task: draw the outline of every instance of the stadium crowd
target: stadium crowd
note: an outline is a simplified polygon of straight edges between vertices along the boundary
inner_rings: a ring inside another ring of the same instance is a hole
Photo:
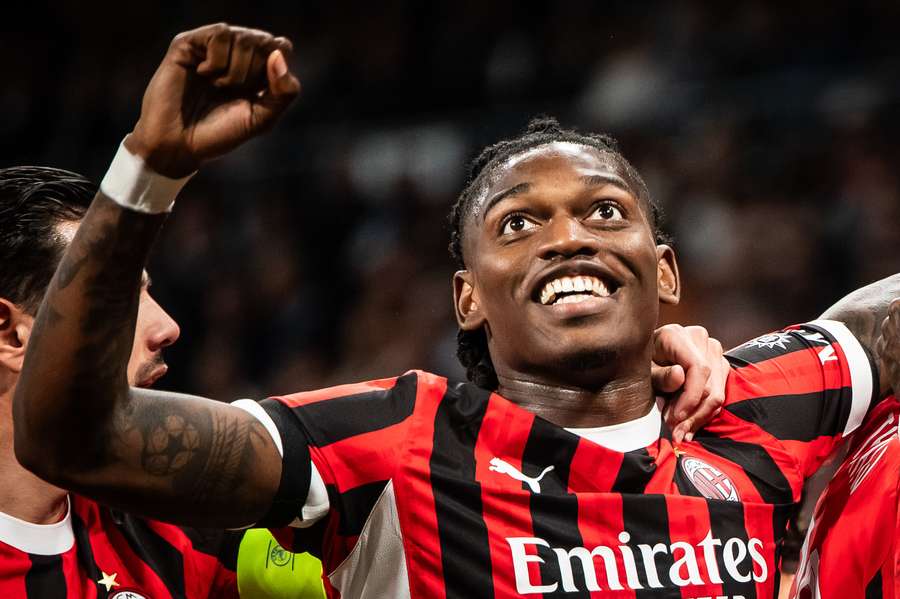
[[[459,374],[454,352],[456,327],[447,291],[453,265],[447,255],[445,213],[462,186],[465,160],[488,141],[520,130],[534,112],[555,113],[564,124],[613,133],[666,209],[687,290],[682,307],[663,313],[666,320],[703,324],[728,346],[784,324],[812,318],[849,289],[900,270],[898,138],[900,127],[900,55],[892,38],[900,7],[882,2],[775,4],[749,1],[716,5],[698,1],[644,4],[459,2],[437,6],[414,2],[242,3],[228,1],[207,9],[196,3],[145,3],[116,8],[141,28],[112,27],[104,4],[59,4],[41,18],[0,25],[6,83],[0,90],[0,164],[47,163],[101,177],[113,147],[136,119],[137,100],[169,37],[179,30],[218,18],[268,28],[303,43],[297,63],[305,88],[301,104],[272,134],[212,166],[191,184],[163,234],[167,250],[153,262],[154,292],[186,332],[170,353],[171,371],[164,385],[227,400],[395,374],[412,364],[441,373]],[[9,59],[28,47],[29,62]]]

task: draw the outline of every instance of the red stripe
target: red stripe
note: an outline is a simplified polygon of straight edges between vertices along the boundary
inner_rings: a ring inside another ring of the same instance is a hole
[[[140,557],[133,552],[129,544],[106,511],[91,502],[89,507],[85,506],[86,502],[72,502],[84,506],[80,514],[87,527],[95,562],[100,570],[109,574],[116,574],[116,581],[121,586],[115,588],[132,589],[157,599],[171,598],[170,594],[162,580]]]
[[[446,380],[427,373],[419,373],[415,410],[408,434],[417,441],[403,457],[407,460],[403,475],[396,478],[394,487],[407,564],[411,596],[440,599],[446,595],[443,583],[442,559],[434,497],[432,491],[428,466],[431,458],[435,418],[438,406],[446,390]]]
[[[399,377],[392,377],[373,381],[341,385],[317,390],[273,397],[274,399],[283,403],[289,407],[303,406],[321,401],[379,391],[387,390],[394,387]],[[419,373],[423,375],[428,373]]]
[[[372,432],[356,435],[328,445],[323,448],[310,447],[310,454],[325,483],[335,485],[339,493],[372,482],[391,479],[397,464],[397,453],[405,446],[411,419],[408,418],[398,424]]]
[[[775,356],[771,359],[730,370],[726,388],[726,406],[745,400],[760,397],[812,393],[829,389],[837,389],[850,385],[851,379],[845,354],[838,343],[833,343],[834,355],[839,359],[820,362],[819,352],[827,346],[820,346]]]
[[[581,438],[571,462],[568,484],[569,493],[598,492],[609,492],[612,488],[621,465],[624,454],[615,452]]]
[[[482,485],[483,517],[489,533],[489,545],[495,592],[497,596],[517,596],[514,573],[511,564],[510,548],[506,541],[508,537],[533,537],[530,507],[530,492],[522,490],[522,483],[503,473],[490,470],[490,460],[495,457],[502,459],[518,470],[522,471],[522,457],[533,421],[534,415],[493,394],[482,422],[481,431],[475,446],[476,478]],[[540,569],[538,563],[529,563],[529,573],[531,580],[540,580]],[[496,452],[496,448],[502,448],[502,453]]]
[[[25,577],[32,564],[27,554],[13,547],[0,542],[0,563],[3,567],[0,571],[0,597],[12,599],[27,599],[25,584]],[[73,572],[71,565],[64,561],[64,572],[68,583],[76,578],[77,572]],[[74,550],[69,552],[74,554]]]
[[[684,541],[696,548],[696,559],[701,579],[709,583],[701,587],[683,587],[681,593],[685,599],[703,596],[715,597],[723,595],[723,589],[721,584],[713,583],[710,571],[707,567],[703,549],[697,545],[710,533],[711,527],[709,515],[705,501],[699,498],[670,496],[666,496],[667,511],[669,515],[669,530],[670,538],[674,541]],[[720,572],[720,577],[727,574]],[[678,557],[684,555],[679,552]]]
[[[773,515],[774,510],[772,504],[745,504],[745,511],[744,522],[749,539],[757,538],[764,544],[761,553],[765,558],[766,564],[765,580],[756,583],[756,597],[762,597],[771,596],[776,578],[780,576],[775,560],[775,546],[773,526]],[[753,572],[754,577],[760,577],[763,573],[754,561]]]

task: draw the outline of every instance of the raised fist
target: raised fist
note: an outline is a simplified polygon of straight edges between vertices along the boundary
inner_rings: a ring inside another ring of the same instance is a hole
[[[145,91],[140,119],[124,143],[130,151],[142,157],[156,172],[174,178],[180,178],[198,169],[203,163],[223,155],[272,126],[300,91],[299,80],[291,73],[285,58],[293,49],[290,40],[258,30],[216,24],[202,27],[176,36]]]

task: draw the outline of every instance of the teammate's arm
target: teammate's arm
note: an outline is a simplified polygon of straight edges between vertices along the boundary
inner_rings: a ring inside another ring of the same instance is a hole
[[[206,526],[239,526],[257,521],[268,508],[281,480],[281,459],[271,437],[257,420],[239,408],[196,397],[130,388],[126,381],[126,367],[133,338],[142,273],[149,250],[166,216],[122,207],[100,192],[96,197],[62,259],[37,316],[14,402],[15,448],[18,460],[42,477],[65,488],[84,493],[109,504],[167,520]],[[264,32],[221,25],[207,26],[176,37],[145,92],[140,119],[124,145],[157,173],[173,179],[189,175],[206,161],[226,153],[272,125],[300,89],[282,55],[290,50],[290,42]]]
[[[881,338],[879,344],[879,354],[882,360],[882,378],[886,380],[895,395],[900,394],[900,298],[890,303],[887,317],[882,321],[881,332]]]
[[[872,356],[879,371],[880,397],[884,397],[890,392],[891,386],[889,375],[893,367],[888,362],[884,353],[885,345],[882,335],[882,324],[888,316],[892,302],[900,297],[900,274],[895,274],[850,293],[824,312],[820,318],[841,321],[856,337],[863,346]]]

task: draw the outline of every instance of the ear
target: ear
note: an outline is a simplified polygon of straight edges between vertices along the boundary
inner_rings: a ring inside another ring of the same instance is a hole
[[[34,318],[23,311],[16,305],[4,298],[0,298],[0,365],[13,372],[17,373],[21,371],[28,340],[33,326]]]
[[[481,310],[477,295],[470,272],[466,270],[460,270],[455,273],[453,278],[454,298],[454,305],[456,317],[459,326],[462,330],[471,331],[477,330],[483,326],[485,321],[484,316]]]
[[[677,263],[674,251],[669,245],[657,245],[658,272],[658,287],[659,301],[664,304],[675,305],[679,303],[680,297],[680,280]]]

